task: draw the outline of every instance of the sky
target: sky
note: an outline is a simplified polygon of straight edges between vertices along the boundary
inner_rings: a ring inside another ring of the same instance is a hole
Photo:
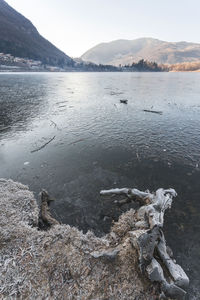
[[[200,19],[199,15],[200,9],[200,0],[5,0],[10,5],[27,18],[34,24],[41,35],[47,39],[68,55],[72,57],[79,57],[86,51],[97,44],[118,39],[128,39],[130,40],[143,37],[151,37],[173,42],[180,41],[196,42],[200,44]]]

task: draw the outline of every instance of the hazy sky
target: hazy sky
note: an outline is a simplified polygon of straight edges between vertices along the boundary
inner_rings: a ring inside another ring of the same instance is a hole
[[[141,37],[152,37],[168,41],[183,41],[200,42],[200,0],[6,0],[10,5],[26,17],[31,20],[41,34],[59,48],[67,54],[73,57],[77,57],[84,53],[85,51],[99,43],[119,39],[133,39]]]

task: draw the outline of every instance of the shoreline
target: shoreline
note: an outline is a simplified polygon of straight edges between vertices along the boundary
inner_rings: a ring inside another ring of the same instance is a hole
[[[112,227],[110,233],[100,238],[96,237],[93,232],[89,231],[84,234],[76,228],[68,225],[54,223],[49,230],[38,230],[39,213],[39,209],[33,194],[27,187],[20,183],[10,180],[0,179],[0,187],[1,239],[1,272],[2,274],[0,295],[5,298],[21,297],[24,299],[36,298],[71,299],[76,296],[76,299],[127,299],[139,297],[144,300],[151,299],[160,293],[159,285],[150,281],[150,280],[140,273],[138,266],[138,249],[132,241],[132,239],[137,240],[146,230],[135,227],[136,221],[136,211],[132,209],[123,214],[119,219]]]
[[[17,70],[0,70],[0,74],[19,73],[198,73],[200,72],[200,68],[199,70],[181,71],[172,70],[166,71],[168,70],[162,71],[132,71],[124,70],[112,71],[100,71],[94,70],[96,71],[84,70],[63,70],[59,71],[57,70],[53,71],[45,70],[21,70],[15,69]]]

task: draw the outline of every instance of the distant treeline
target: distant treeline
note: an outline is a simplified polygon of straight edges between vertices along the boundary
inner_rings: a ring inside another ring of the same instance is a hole
[[[89,63],[82,62],[78,62],[80,63],[74,63],[74,68],[81,71],[96,72],[116,72],[120,71],[118,67],[111,65],[96,64],[88,62]]]
[[[130,65],[126,65],[121,67],[123,70],[132,71],[154,72],[158,72],[165,71],[164,69],[155,62],[148,61],[143,59],[142,59],[135,63],[134,62]]]
[[[155,72],[167,71],[167,69],[163,68],[156,63],[157,62],[152,62],[142,59],[136,63],[134,62],[130,65],[123,65],[125,66],[120,65],[117,67],[118,66],[98,64],[82,62],[76,63],[76,65],[74,65],[74,67],[84,71],[108,72]]]
[[[179,72],[184,71],[200,71],[200,61],[196,61],[198,62],[186,62],[174,64],[166,66],[165,66],[168,71],[175,71]]]
[[[138,63],[134,63],[131,65],[127,65],[120,67],[124,70],[137,71],[141,71],[146,72],[144,71],[155,72],[167,72],[172,71],[176,72],[187,71],[200,71],[200,61],[194,62],[187,62],[172,64],[158,64],[155,62],[148,61],[143,59],[141,59]]]

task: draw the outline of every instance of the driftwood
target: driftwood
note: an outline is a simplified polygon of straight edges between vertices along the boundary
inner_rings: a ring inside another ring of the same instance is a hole
[[[128,102],[128,100],[126,99],[120,99],[120,103],[127,104]]]
[[[47,191],[43,190],[41,193],[41,199],[40,216],[40,221],[39,219],[40,228],[48,228],[54,225],[58,225],[59,223],[56,219],[52,217],[49,207],[51,201],[53,201],[53,199],[50,199],[49,195],[48,195]]]
[[[134,189],[123,188],[119,189],[101,190],[100,195],[126,195],[129,201],[133,199],[135,200],[139,200],[142,205],[137,212],[135,227],[142,230],[140,235],[138,235],[138,231],[131,231],[130,233],[132,246],[138,248],[139,256],[139,264],[141,272],[146,275],[151,281],[160,283],[160,287],[162,292],[161,296],[165,296],[174,299],[184,299],[186,294],[186,290],[189,284],[189,280],[183,269],[172,259],[168,253],[166,243],[162,229],[164,222],[164,214],[166,209],[171,208],[172,198],[177,195],[174,189],[158,189],[156,193],[144,192]]]
[[[34,150],[31,151],[31,153],[37,152],[38,151],[42,149],[48,145],[48,144],[54,140],[56,136],[53,136],[50,140],[38,148]]]
[[[163,112],[162,111],[148,110],[145,109],[142,111],[147,112],[154,113],[162,115]]]

